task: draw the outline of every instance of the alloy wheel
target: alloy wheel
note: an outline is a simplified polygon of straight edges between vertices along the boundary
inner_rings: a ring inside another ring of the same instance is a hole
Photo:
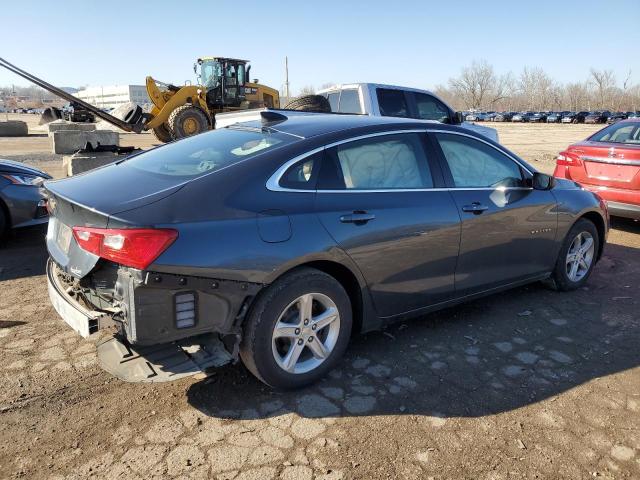
[[[578,282],[588,273],[594,259],[595,243],[591,233],[583,231],[577,234],[569,247],[566,258],[566,272],[569,279],[573,282]]]
[[[297,298],[286,307],[277,320],[272,335],[272,349],[274,358],[279,367],[288,373],[299,374],[306,373],[315,369],[327,359],[335,347],[339,336],[340,328],[340,316],[337,306],[332,299],[322,293],[307,293]]]

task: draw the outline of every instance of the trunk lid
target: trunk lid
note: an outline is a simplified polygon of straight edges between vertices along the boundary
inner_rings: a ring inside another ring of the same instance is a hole
[[[49,254],[64,272],[78,278],[85,277],[95,266],[100,257],[81,249],[73,236],[72,228],[79,225],[102,228],[108,227],[111,216],[152,203],[175,193],[188,182],[167,176],[155,175],[119,164],[113,164],[85,174],[54,181],[47,181],[44,186],[48,199],[50,218],[46,240]]]
[[[568,151],[579,157],[583,165],[571,167],[570,173],[572,179],[580,183],[626,189],[640,190],[640,146],[616,143],[584,141],[569,147]]]

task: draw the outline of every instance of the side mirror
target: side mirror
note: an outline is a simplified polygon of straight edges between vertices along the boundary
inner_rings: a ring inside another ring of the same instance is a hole
[[[536,190],[551,190],[555,186],[556,182],[555,177],[539,172],[534,172],[532,180],[532,187]]]
[[[464,113],[460,111],[456,111],[453,116],[453,123],[454,125],[458,125],[462,124],[465,120],[465,118]]]

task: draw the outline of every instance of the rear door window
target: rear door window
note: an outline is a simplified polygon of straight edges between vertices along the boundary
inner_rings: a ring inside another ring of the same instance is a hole
[[[409,113],[406,99],[404,91],[400,90],[379,88],[377,91],[377,96],[380,112],[382,116],[401,117],[408,117]]]
[[[361,107],[359,93],[357,89],[346,89],[341,92],[339,107],[339,113],[359,114],[363,112]]]
[[[327,98],[331,107],[331,111],[334,112],[338,112],[338,108],[340,92],[332,92],[328,94]]]
[[[420,135],[412,133],[383,135],[345,143],[327,150],[320,181],[319,189],[331,190],[421,189],[434,187],[434,183]]]
[[[315,190],[317,174],[320,162],[323,154],[321,152],[310,156],[296,163],[287,169],[279,181],[279,185],[284,188],[299,190]]]

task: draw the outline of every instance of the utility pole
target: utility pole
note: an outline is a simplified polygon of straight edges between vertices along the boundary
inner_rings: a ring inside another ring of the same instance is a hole
[[[289,101],[290,94],[289,87],[288,66],[288,58],[286,55],[285,57],[285,98]]]

